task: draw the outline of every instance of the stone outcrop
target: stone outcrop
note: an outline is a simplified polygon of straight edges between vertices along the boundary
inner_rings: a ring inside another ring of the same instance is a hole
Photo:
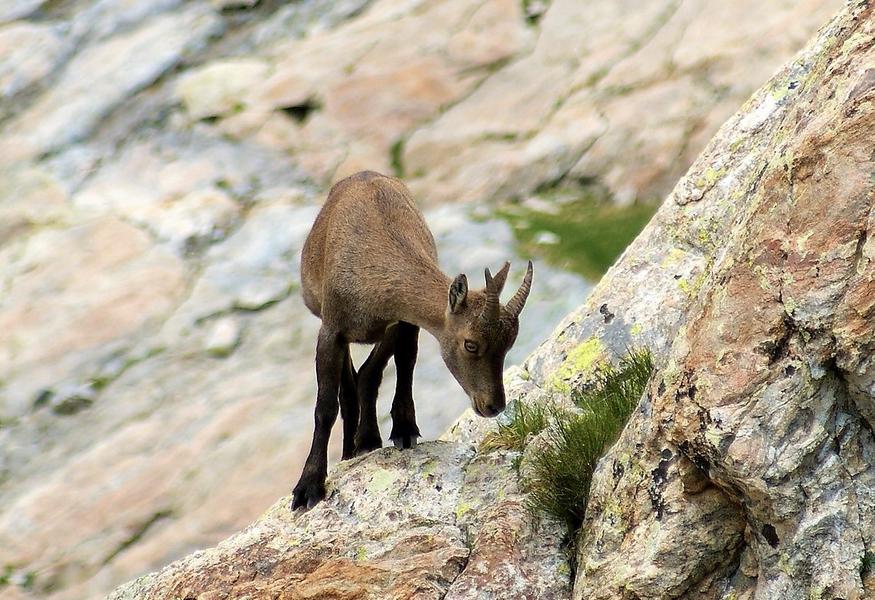
[[[458,432],[442,441],[425,443],[410,451],[383,449],[365,457],[340,464],[333,473],[327,499],[308,512],[290,512],[291,495],[280,500],[251,526],[214,548],[197,553],[122,587],[109,597],[115,600],[139,600],[192,597],[375,598],[472,599],[526,598],[552,600],[570,597],[571,588],[562,527],[551,521],[532,521],[508,453],[476,453],[476,440]]]
[[[581,12],[579,2],[525,3],[510,0],[421,2],[308,0],[290,3],[211,0],[88,1],[0,0],[0,448],[0,581],[11,581],[2,594],[63,598],[92,597],[237,532],[290,488],[306,453],[312,419],[312,352],[317,324],[298,299],[296,261],[304,234],[331,180],[362,166],[405,173],[425,206],[446,270],[475,273],[515,255],[516,243],[509,225],[482,208],[473,221],[468,203],[512,198],[559,179],[596,179],[622,201],[666,192],[723,120],[839,6],[839,0],[789,4],[651,1],[643,7],[598,0]],[[689,243],[659,246],[673,235],[654,226],[601,289],[627,278],[654,301],[632,304],[619,295],[596,314],[606,349],[629,339],[668,348],[708,261],[699,238],[729,231],[705,197],[678,212],[689,225]],[[583,279],[539,263],[533,292],[511,362],[518,362],[591,288]],[[443,367],[433,342],[424,335],[416,383],[421,429],[429,440],[440,434],[468,404]],[[553,351],[540,351],[527,365],[533,377],[554,366],[553,378],[569,379],[603,347],[562,354],[595,334],[573,318]],[[666,281],[651,284],[644,275],[650,267],[663,269]],[[702,191],[719,178],[720,165],[703,173]],[[462,452],[455,464],[463,470],[469,455]],[[673,218],[664,208],[657,223]]]
[[[539,585],[515,591],[513,597],[640,598],[867,598],[875,594],[875,441],[873,437],[875,286],[873,227],[875,154],[875,6],[855,1],[833,19],[801,53],[762,88],[722,128],[668,198],[655,218],[582,306],[524,364],[506,374],[512,399],[532,403],[583,386],[591,365],[622,353],[629,344],[649,346],[659,366],[639,407],[619,439],[599,464],[579,542],[573,588],[541,588],[545,572],[564,582],[554,546],[537,550],[549,559],[525,564],[541,570]],[[276,543],[260,573],[256,563],[237,570],[245,581],[228,583],[234,589],[305,595],[311,590],[347,597],[411,597],[422,582],[400,567],[397,588],[379,579],[390,557],[366,549],[354,556],[371,519],[381,542],[422,531],[408,522],[432,476],[440,478],[442,498],[429,504],[431,510],[468,496],[484,502],[456,504],[456,513],[429,524],[428,546],[406,543],[405,565],[422,565],[434,586],[422,597],[454,597],[462,581],[475,597],[493,597],[490,586],[508,572],[487,562],[476,581],[467,578],[491,540],[500,539],[505,558],[544,538],[560,539],[550,521],[530,539],[532,522],[503,512],[520,499],[507,454],[476,452],[476,444],[495,423],[467,415],[440,442],[410,453],[383,451],[337,468],[328,501],[304,515],[289,516],[285,498],[245,533],[118,590],[115,598],[162,597],[161,588],[194,594],[225,578],[211,564],[246,565],[248,550]],[[403,525],[386,534],[385,517],[401,502]],[[467,523],[474,544],[458,544],[454,528]],[[325,557],[306,562],[299,556],[326,547]],[[386,482],[383,494],[354,495]],[[362,517],[331,527],[327,526],[359,511]],[[410,504],[404,494],[415,478]],[[524,587],[534,579],[518,576]]]
[[[699,264],[689,276],[679,263],[679,289],[690,297],[685,310],[663,317],[655,345],[664,360],[630,425],[600,466],[581,540],[574,598],[702,597],[773,598],[861,598],[875,595],[872,561],[875,548],[875,441],[872,421],[875,331],[875,247],[872,242],[875,171],[875,7],[866,2],[851,3],[804,51],[726,123],[670,197],[659,216],[674,248],[699,254]],[[647,284],[671,286],[672,250],[666,247],[664,273],[649,268]],[[630,318],[622,302],[613,308],[620,323]],[[637,244],[628,250],[627,260],[636,255]]]

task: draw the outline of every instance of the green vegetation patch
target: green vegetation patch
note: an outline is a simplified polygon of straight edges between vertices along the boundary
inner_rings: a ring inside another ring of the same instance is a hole
[[[405,142],[404,138],[400,138],[394,142],[390,148],[390,164],[392,168],[393,174],[395,177],[402,178],[405,176],[405,171],[403,163],[403,155]]]
[[[510,420],[498,423],[498,429],[485,437],[481,445],[481,450],[488,451],[499,449],[504,449],[521,451],[531,438],[539,434],[549,425],[551,416],[556,410],[542,404],[527,404],[518,402],[513,405]]]
[[[548,406],[517,404],[506,423],[484,441],[484,449],[506,448],[522,451],[533,437],[543,433],[543,443],[539,443],[528,468],[524,470],[522,485],[529,495],[529,504],[534,511],[554,516],[566,523],[573,533],[579,528],[585,515],[591,481],[597,462],[615,441],[635,408],[653,371],[652,356],[645,350],[630,351],[617,365],[602,363],[594,371],[591,384],[571,397],[574,406],[567,409],[554,405]]]
[[[10,564],[5,564],[0,571],[0,590],[5,587],[10,586],[16,586],[25,591],[29,591],[34,589],[36,581],[36,576],[34,572],[30,571],[22,571]]]
[[[599,338],[593,337],[569,351],[563,363],[558,367],[550,378],[549,385],[556,391],[566,393],[570,391],[569,381],[579,374],[588,375],[602,363],[606,355],[606,349]]]
[[[875,566],[875,553],[866,550],[861,558],[860,573],[861,578],[865,578],[872,571]]]
[[[534,203],[506,205],[498,210],[498,215],[510,223],[524,254],[539,256],[560,268],[578,273],[591,281],[597,281],[650,220],[657,208],[657,203],[637,203],[627,206],[620,206],[610,201],[606,194],[590,187],[576,187],[552,190],[536,195]]]

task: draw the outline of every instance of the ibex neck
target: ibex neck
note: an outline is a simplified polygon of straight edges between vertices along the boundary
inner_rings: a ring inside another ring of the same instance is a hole
[[[448,299],[448,291],[451,281],[440,269],[437,265],[426,265],[421,277],[417,283],[410,291],[410,296],[407,300],[402,319],[426,330],[438,339],[445,326],[445,318]]]

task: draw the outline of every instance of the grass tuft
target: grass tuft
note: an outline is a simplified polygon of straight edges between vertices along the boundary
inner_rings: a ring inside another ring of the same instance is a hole
[[[554,426],[548,430],[549,439],[542,452],[533,458],[533,465],[524,484],[529,494],[529,505],[536,511],[551,515],[565,522],[575,532],[583,521],[588,501],[591,480],[598,461],[610,445],[614,443],[639,401],[653,370],[652,359],[648,351],[631,351],[617,365],[605,364],[596,369],[594,382],[571,398],[580,411],[557,414]]]
[[[530,439],[544,430],[550,422],[550,411],[546,406],[539,404],[527,404],[518,401],[513,407],[509,420],[499,423],[497,431],[489,433],[484,439],[481,445],[481,450],[488,451],[501,449],[522,451]]]
[[[591,383],[570,398],[577,409],[565,410],[556,406],[517,403],[507,422],[500,424],[497,431],[486,438],[482,446],[483,450],[506,449],[522,451],[533,437],[545,431],[546,440],[531,458],[531,466],[525,470],[522,484],[528,493],[529,506],[534,512],[548,514],[566,523],[572,533],[577,531],[584,520],[592,477],[598,461],[609,446],[615,442],[641,397],[653,370],[651,354],[645,350],[629,351],[617,365],[607,364],[597,366]]]
[[[399,138],[390,146],[390,163],[392,170],[394,176],[398,178],[405,178],[405,171],[403,161],[403,156],[405,141],[403,138]]]

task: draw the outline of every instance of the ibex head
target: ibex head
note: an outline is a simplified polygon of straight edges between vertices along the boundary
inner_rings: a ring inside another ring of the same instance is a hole
[[[505,395],[502,376],[505,356],[514,343],[518,332],[519,317],[530,291],[533,274],[532,262],[529,262],[526,274],[518,291],[506,305],[502,306],[499,300],[511,264],[507,263],[493,277],[487,267],[485,272],[486,286],[484,290],[469,292],[466,274],[459,274],[449,287],[444,333],[439,338],[442,356],[449,370],[470,398],[474,409],[480,416],[493,417],[505,409]]]

